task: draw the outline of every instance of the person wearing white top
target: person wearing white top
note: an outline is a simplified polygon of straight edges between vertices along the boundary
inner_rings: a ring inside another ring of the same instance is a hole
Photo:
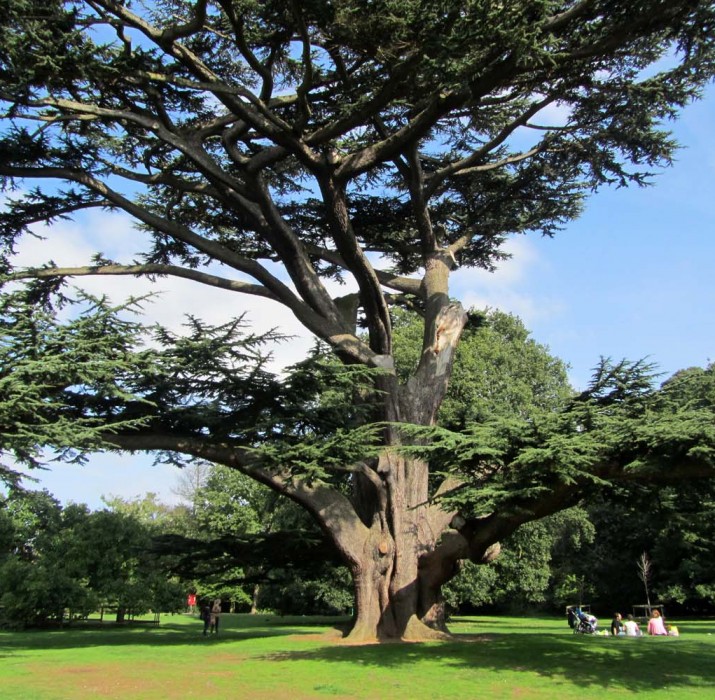
[[[641,636],[642,634],[638,624],[635,621],[632,615],[629,614],[626,620],[623,624],[625,631],[626,636]]]

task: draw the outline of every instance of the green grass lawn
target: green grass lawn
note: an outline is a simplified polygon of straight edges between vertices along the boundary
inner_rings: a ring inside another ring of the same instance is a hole
[[[188,615],[162,616],[161,626],[116,627],[109,625],[48,631],[0,632],[0,699],[5,700],[81,700],[104,697],[128,699],[139,698],[230,700],[237,698],[293,700],[312,698],[358,698],[394,700],[495,698],[544,699],[580,698],[715,698],[715,621],[678,622],[682,637],[642,639],[574,636],[563,619],[543,618],[459,617],[450,624],[460,641],[352,646],[342,643],[330,619],[235,615],[222,615],[222,631],[218,637],[202,637],[202,623]]]

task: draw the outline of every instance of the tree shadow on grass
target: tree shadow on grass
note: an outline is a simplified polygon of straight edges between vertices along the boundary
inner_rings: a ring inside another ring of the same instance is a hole
[[[203,645],[208,644],[215,645],[266,638],[306,634],[308,625],[295,626],[274,624],[266,627],[240,627],[225,625],[218,635],[202,635],[203,624],[197,621],[196,625],[164,623],[158,626],[146,627],[136,627],[107,624],[102,626],[70,627],[52,630],[34,630],[18,632],[0,632],[0,658],[15,656],[24,650],[87,648],[99,646],[107,646],[144,645],[157,647],[180,646],[191,644]]]
[[[715,687],[715,665],[713,661],[713,646],[693,640],[666,638],[619,639],[604,637],[577,637],[567,632],[551,633],[542,635],[507,634],[465,635],[461,641],[418,644],[377,644],[354,646],[340,644],[313,650],[288,652],[265,656],[267,660],[296,661],[310,659],[315,661],[359,664],[365,667],[394,667],[418,663],[438,664],[441,672],[453,668],[493,671],[518,671],[531,672],[558,682],[567,679],[582,687],[625,687],[634,692],[681,687]]]

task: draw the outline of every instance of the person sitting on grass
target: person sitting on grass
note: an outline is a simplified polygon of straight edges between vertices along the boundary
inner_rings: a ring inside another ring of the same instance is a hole
[[[615,612],[610,627],[611,635],[616,636],[625,634],[621,613]]]
[[[658,610],[653,610],[651,617],[648,623],[647,631],[650,636],[667,636],[667,631],[665,628],[662,616]]]
[[[626,621],[623,624],[625,631],[626,636],[636,637],[639,636],[643,636],[638,623],[634,620],[633,615],[629,614]]]

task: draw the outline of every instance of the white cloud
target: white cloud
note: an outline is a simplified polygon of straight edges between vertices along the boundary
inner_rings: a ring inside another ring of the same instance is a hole
[[[75,277],[70,283],[96,295],[105,294],[117,304],[129,297],[158,292],[157,296],[145,304],[143,322],[149,324],[157,322],[179,334],[186,315],[193,315],[210,324],[220,324],[244,313],[252,331],[261,332],[276,328],[283,334],[295,337],[274,347],[272,368],[277,371],[304,358],[313,342],[312,337],[292,314],[282,305],[263,298],[233,293],[175,277],[159,278],[156,282],[128,276],[111,277]],[[27,482],[28,488],[46,488],[62,502],[83,502],[96,509],[102,507],[101,495],[117,495],[130,499],[148,492],[156,492],[162,501],[169,503],[177,501],[172,493],[178,474],[174,466],[152,464],[151,456],[139,454],[131,455],[95,454],[84,466],[60,465],[48,471],[36,471],[30,474],[41,482],[36,487]],[[79,266],[89,264],[94,253],[99,252],[119,262],[131,263],[141,247],[143,233],[133,228],[131,219],[125,215],[98,211],[80,217],[78,221],[60,221],[49,227],[37,226],[32,230],[43,239],[26,236],[19,245],[14,264],[18,267],[37,266],[52,260],[59,266]]]
[[[274,328],[291,339],[275,346],[273,366],[276,370],[304,358],[313,342],[313,337],[285,306],[260,297],[233,293],[175,277],[160,278],[153,283],[146,279],[124,276],[111,277],[76,277],[71,283],[97,295],[105,294],[116,303],[129,297],[158,293],[144,305],[143,320],[148,324],[156,322],[179,334],[188,314],[211,324],[220,324],[245,313],[247,321],[256,332],[264,332]],[[142,246],[144,234],[133,227],[131,218],[124,214],[96,211],[83,216],[79,222],[60,221],[48,227],[36,227],[34,231],[46,239],[26,237],[19,247],[16,262],[17,266],[29,266],[41,264],[51,259],[59,266],[77,266],[89,263],[92,255],[97,251],[122,263],[131,263]],[[546,266],[531,240],[522,235],[507,240],[504,250],[512,256],[499,264],[495,273],[479,269],[457,269],[452,276],[452,292],[467,307],[496,308],[519,315],[527,325],[560,312],[561,304],[553,299],[536,297],[526,288],[531,276]],[[330,293],[342,295],[355,290],[355,284],[328,283]],[[220,275],[234,274],[217,267],[213,271]]]
[[[493,273],[480,269],[461,269],[452,274],[452,293],[460,299],[465,307],[493,308],[515,314],[529,326],[538,320],[551,317],[560,313],[563,307],[562,302],[542,295],[536,296],[529,284],[532,276],[547,266],[530,240],[524,237],[512,237],[503,248],[512,257],[501,262]]]
[[[129,297],[156,293],[155,297],[145,303],[143,321],[148,324],[156,322],[179,334],[188,314],[211,324],[220,324],[245,313],[248,324],[257,332],[263,332],[276,328],[284,335],[292,336],[291,340],[275,346],[273,367],[277,369],[304,358],[313,341],[311,336],[289,310],[280,304],[267,299],[229,292],[211,287],[189,280],[173,277],[158,278],[154,283],[147,279],[125,276],[110,277],[74,277],[70,283],[96,295],[105,294],[117,304]],[[52,260],[59,266],[79,266],[89,264],[93,254],[99,252],[121,263],[132,263],[140,248],[145,234],[135,229],[130,218],[122,214],[96,211],[82,218],[81,222],[59,221],[50,227],[38,226],[32,231],[43,238],[26,237],[19,246],[14,262],[19,267],[39,265]]]

